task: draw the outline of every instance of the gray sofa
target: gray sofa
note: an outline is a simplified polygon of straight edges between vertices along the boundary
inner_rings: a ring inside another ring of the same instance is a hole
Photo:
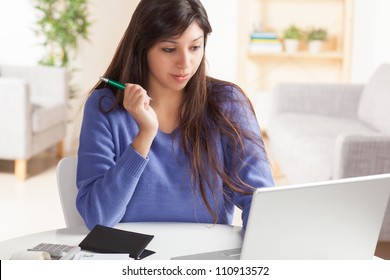
[[[281,84],[276,87],[272,95],[272,114],[267,131],[270,155],[276,162],[280,170],[285,176],[289,183],[301,183],[384,173],[390,173],[390,64],[383,64],[375,72],[366,85],[344,84]],[[380,240],[390,241],[390,203],[381,232]]]
[[[1,132],[0,143],[0,159],[15,161],[15,174],[18,180],[24,180],[28,177],[27,161],[34,156],[50,147],[57,146],[58,157],[63,157],[63,143],[66,133],[68,89],[67,72],[65,68],[61,68],[45,66],[34,66],[0,65],[0,128]]]

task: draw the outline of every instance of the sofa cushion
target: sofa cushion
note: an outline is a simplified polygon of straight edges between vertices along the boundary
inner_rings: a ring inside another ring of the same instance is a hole
[[[363,90],[361,98],[358,109],[358,117],[363,121],[369,124],[381,132],[390,133],[390,115],[389,111],[390,105],[390,64],[382,64],[376,71],[371,78],[368,83]]]
[[[32,124],[32,129],[34,134],[39,133],[53,127],[66,121],[66,116],[67,110],[66,105],[54,105],[49,107],[43,106],[33,105]]]
[[[285,113],[277,116],[272,120],[267,130],[270,146],[270,156],[276,160],[287,177],[294,183],[300,183],[327,180],[331,179],[334,166],[335,150],[336,140],[339,135],[346,134],[369,134],[374,133],[374,130],[368,126],[356,120],[352,119],[335,118],[318,115],[312,115],[293,113]]]

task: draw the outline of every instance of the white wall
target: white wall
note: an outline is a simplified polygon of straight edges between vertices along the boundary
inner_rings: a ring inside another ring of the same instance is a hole
[[[90,0],[89,7],[92,24],[88,41],[82,41],[80,48],[80,54],[77,63],[81,71],[79,71],[79,82],[82,95],[86,94],[95,84],[108,66],[113,56],[119,42],[124,32],[127,27],[138,0],[114,0],[108,1]]]
[[[351,81],[364,84],[373,72],[381,63],[386,62],[390,63],[390,35],[389,37],[390,18],[388,14],[390,10],[390,1],[386,0],[373,0],[369,1],[365,0],[355,0],[355,16],[353,38],[352,66]]]
[[[33,1],[29,0],[18,0],[16,1],[0,0],[0,64],[9,64],[34,65],[40,58],[42,54],[42,48],[40,47],[38,39],[34,33],[34,24],[36,17],[33,7]]]
[[[237,50],[238,26],[237,22],[238,0],[201,0],[208,14],[209,20],[213,29],[213,30],[208,39],[206,53],[208,64],[208,74],[216,78],[227,80],[233,82],[237,82]],[[223,10],[221,7],[223,4]]]

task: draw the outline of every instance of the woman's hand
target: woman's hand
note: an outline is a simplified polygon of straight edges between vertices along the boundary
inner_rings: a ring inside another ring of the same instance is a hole
[[[145,90],[140,85],[127,83],[124,92],[124,98],[123,105],[126,110],[132,115],[138,124],[140,129],[138,134],[133,141],[132,145],[134,149],[138,151],[142,156],[146,157],[149,150],[152,142],[157,133],[159,125],[156,113],[150,105],[150,98]]]

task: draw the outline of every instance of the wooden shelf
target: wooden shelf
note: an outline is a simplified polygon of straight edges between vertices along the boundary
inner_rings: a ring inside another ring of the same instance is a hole
[[[259,91],[270,93],[277,83],[288,82],[331,82],[348,82],[350,73],[352,31],[353,13],[353,0],[239,0],[239,21],[238,36],[239,40],[238,49],[238,82],[248,94],[252,95]],[[250,41],[249,35],[254,31],[254,26],[261,25],[264,31],[275,33],[283,43],[283,32],[289,25],[294,24],[305,31],[312,27],[323,28],[328,31],[328,40],[324,43],[321,53],[311,53],[307,51],[308,45],[304,39],[300,41],[299,51],[295,53],[277,52],[259,52],[249,47]]]
[[[344,56],[341,52],[323,52],[316,54],[302,51],[294,53],[285,53],[287,52],[273,53],[260,52],[250,51],[252,52],[248,52],[248,57],[252,59],[260,58],[263,59],[285,58],[289,58],[310,59],[323,59],[342,60]]]

